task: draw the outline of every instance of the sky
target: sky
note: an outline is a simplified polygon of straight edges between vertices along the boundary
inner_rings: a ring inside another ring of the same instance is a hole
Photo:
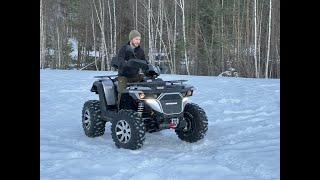
[[[172,129],[165,130],[151,134],[147,133],[143,147],[137,150],[119,149],[114,145],[111,136],[111,123],[107,122],[104,136],[93,138],[86,137],[82,128],[81,115],[83,104],[89,100],[98,100],[98,95],[90,91],[92,85],[95,80],[94,76],[105,75],[113,75],[117,72],[106,71],[50,70],[40,70],[40,175],[42,180],[59,179],[77,180],[81,179],[100,180],[128,179],[133,180],[180,180],[204,179],[225,180],[280,180],[280,79],[233,78],[229,77],[173,75],[165,74],[159,76],[164,80],[172,80],[185,79],[187,84],[193,85],[195,89],[193,96],[189,98],[190,102],[197,104],[205,110],[208,118],[208,130],[206,136],[201,140],[195,143],[181,141]]]

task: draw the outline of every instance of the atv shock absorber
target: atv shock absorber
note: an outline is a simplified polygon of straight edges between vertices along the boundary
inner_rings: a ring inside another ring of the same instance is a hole
[[[139,116],[142,117],[142,114],[144,110],[144,104],[141,102],[138,103],[138,107],[137,111]]]

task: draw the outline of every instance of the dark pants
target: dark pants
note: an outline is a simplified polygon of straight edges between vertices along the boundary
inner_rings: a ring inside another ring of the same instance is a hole
[[[118,102],[117,100],[118,109],[119,111],[121,96],[125,89],[126,89],[127,83],[139,82],[143,80],[144,75],[142,74],[137,74],[136,76],[132,77],[128,78],[130,77],[120,76],[118,78],[118,89],[117,87],[118,93]]]

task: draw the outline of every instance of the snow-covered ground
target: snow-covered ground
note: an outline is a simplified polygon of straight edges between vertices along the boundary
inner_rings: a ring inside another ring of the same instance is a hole
[[[196,88],[194,96],[190,98],[191,102],[197,103],[206,111],[209,121],[207,134],[204,139],[194,143],[188,143],[180,140],[173,130],[165,130],[151,134],[147,133],[144,145],[141,149],[136,150],[118,149],[114,144],[111,137],[110,122],[106,126],[106,131],[103,136],[95,138],[85,136],[81,123],[81,113],[84,102],[91,99],[98,99],[98,95],[89,91],[94,80],[93,76],[111,74],[117,74],[112,72],[45,70],[40,70],[40,175],[42,180],[51,179],[97,180],[130,179],[136,180],[191,179],[236,180],[267,180],[280,179],[280,79],[261,79],[214,77],[171,75],[161,75],[161,79],[168,80],[185,79]]]

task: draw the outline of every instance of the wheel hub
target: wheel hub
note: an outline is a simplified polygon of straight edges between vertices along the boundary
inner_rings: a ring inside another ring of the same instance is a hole
[[[183,128],[183,132],[185,132],[190,131],[192,127],[191,118],[193,118],[193,117],[190,113],[186,112],[185,115],[184,120],[185,118],[186,124],[187,125]]]
[[[117,140],[118,138],[119,142],[124,143],[128,143],[131,138],[131,129],[129,124],[124,120],[120,120],[116,125],[115,129]]]
[[[84,113],[84,118],[83,123],[86,129],[89,129],[91,124],[90,113],[88,109],[86,109]]]

